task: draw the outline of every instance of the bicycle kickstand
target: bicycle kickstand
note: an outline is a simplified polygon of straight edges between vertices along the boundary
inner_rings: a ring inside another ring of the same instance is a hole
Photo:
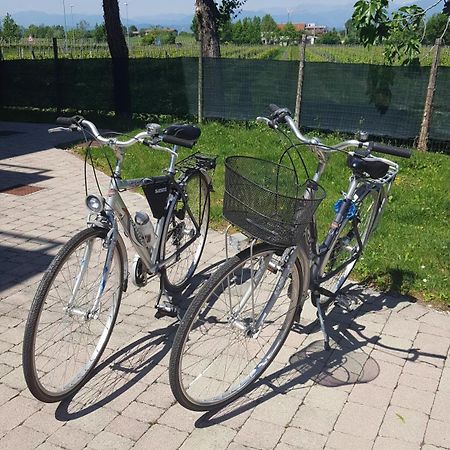
[[[318,293],[311,292],[311,295],[316,306],[317,310],[317,315],[319,319],[321,330],[323,335],[324,345],[324,350],[327,351],[331,349],[329,342],[329,337],[326,325],[325,317],[324,312],[322,306],[320,302],[320,294]]]
[[[161,279],[160,285],[160,289],[157,301],[155,307],[157,310],[154,317],[159,318],[166,316],[172,317],[180,319],[179,312],[177,306],[173,302],[164,286],[164,283]]]

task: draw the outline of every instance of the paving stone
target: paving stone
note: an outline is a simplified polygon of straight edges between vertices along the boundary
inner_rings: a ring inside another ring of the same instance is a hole
[[[331,433],[327,442],[325,448],[344,450],[371,450],[374,444],[373,440],[365,439],[361,437],[353,435],[343,433],[335,430]]]
[[[215,425],[213,429],[205,428],[196,428],[184,442],[180,448],[180,450],[208,450],[212,449],[217,450],[226,450],[236,433],[236,431],[220,425]]]
[[[323,408],[319,408],[305,404],[300,406],[299,410],[295,415],[290,425],[296,427],[308,430],[317,433],[327,435],[332,431],[335,423],[340,412],[326,410]]]
[[[410,442],[402,441],[392,438],[388,438],[379,436],[376,440],[374,445],[373,450],[420,450],[421,446],[418,444],[416,445]]]
[[[399,380],[399,385],[418,389],[422,391],[426,391],[434,394],[438,387],[439,381],[438,379],[425,378],[407,373],[402,373]]]
[[[154,449],[175,450],[179,448],[189,434],[167,427],[163,425],[155,424],[139,439],[133,449],[140,450],[147,450],[151,448]]]
[[[104,430],[114,433],[132,440],[132,441],[136,441],[149,429],[149,425],[138,420],[133,418],[122,415],[117,415],[113,420]]]
[[[408,373],[417,376],[421,378],[437,380],[441,379],[440,378],[442,373],[442,369],[431,364],[423,362],[415,361],[407,361],[404,366],[403,371],[404,373]]]
[[[386,409],[389,404],[392,393],[391,389],[387,389],[376,385],[371,383],[363,383],[359,384],[356,384],[350,394],[349,399],[350,402],[356,403],[381,409]]]
[[[156,422],[159,418],[164,413],[164,409],[148,405],[137,401],[133,401],[129,406],[125,408],[122,414],[125,416],[136,419],[149,425],[151,425]]]
[[[276,395],[263,402],[256,406],[252,414],[252,418],[284,426],[288,425],[299,407],[297,402],[292,398],[285,395]],[[275,410],[277,414],[273,414]]]
[[[390,404],[414,410],[420,411],[426,414],[429,414],[434,400],[434,392],[424,391],[407,386],[399,385],[394,391]]]
[[[440,421],[445,422],[450,426],[450,392],[444,391],[437,391],[433,406],[431,412],[431,417]]]
[[[450,367],[444,367],[441,378],[439,384],[439,391],[444,392],[446,392],[450,394]]]
[[[87,448],[91,448],[97,450],[109,450],[114,449],[121,450],[130,449],[134,445],[133,441],[125,437],[112,433],[108,431],[102,431],[94,437],[92,441],[89,443]]]
[[[283,442],[293,446],[296,448],[312,450],[320,449],[324,448],[325,443],[327,439],[326,436],[303,429],[292,427],[288,427],[280,440]]]
[[[417,444],[422,442],[426,427],[428,418],[424,413],[396,406],[390,406],[387,411],[379,432],[380,436],[393,438]]]
[[[234,439],[236,443],[251,447],[258,449],[272,449],[278,442],[284,431],[284,427],[257,420],[250,417],[237,434]]]
[[[417,334],[419,329],[420,323],[414,320],[408,320],[403,317],[399,317],[398,314],[391,315],[382,331],[384,335],[385,334],[396,337],[405,338],[411,341],[413,341]]]
[[[341,411],[348,397],[348,393],[341,391],[339,391],[329,387],[318,386],[313,386],[305,398],[304,402],[305,404],[315,406],[319,408],[323,408],[332,411]]]
[[[80,450],[84,448],[94,437],[94,435],[85,432],[69,425],[65,425],[59,429],[48,438],[48,441],[53,444],[72,450]]]
[[[2,405],[12,398],[18,395],[17,390],[14,389],[7,386],[3,384],[0,384],[0,406]]]
[[[383,410],[364,405],[348,402],[345,406],[335,425],[336,430],[346,434],[350,434],[370,440],[374,439],[376,436],[380,425],[383,419],[385,411]]]
[[[169,386],[166,384],[156,382],[151,385],[141,394],[138,396],[137,400],[144,403],[166,409],[175,403],[175,400]]]
[[[105,429],[112,420],[117,416],[117,412],[109,408],[105,407],[101,407],[90,411],[86,414],[71,420],[68,423],[70,426],[81,430],[94,435],[100,432]]]
[[[22,427],[18,427],[13,430],[8,432],[1,440],[1,446],[2,450],[19,450],[32,449],[44,442],[48,435],[23,426]]]
[[[450,428],[448,422],[445,423],[431,418],[428,424],[424,441],[425,443],[433,445],[447,449],[450,448]]]
[[[52,415],[46,412],[42,411],[38,411],[27,419],[24,423],[25,426],[34,430],[45,433],[47,435],[51,434],[64,425],[64,423],[58,420]]]
[[[0,421],[0,432],[6,432],[14,428],[23,422],[34,413],[39,410],[41,406],[37,404],[37,402],[29,400],[19,395],[4,403],[0,408],[0,417],[2,418]]]

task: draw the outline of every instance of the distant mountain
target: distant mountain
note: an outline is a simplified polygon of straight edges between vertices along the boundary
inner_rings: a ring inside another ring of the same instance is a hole
[[[344,23],[351,16],[351,11],[342,11],[342,8],[333,8],[331,4],[324,14],[323,8],[319,11],[314,11],[314,7],[309,11],[302,7],[302,13],[294,11],[289,19],[294,22],[313,22],[330,27],[343,27]],[[129,18],[129,25],[134,25],[138,28],[145,28],[156,25],[167,27],[174,28],[180,31],[189,31],[192,21],[192,15],[172,13],[174,14],[165,14],[145,15],[138,17]],[[61,14],[52,14],[36,11],[15,12],[12,16],[19,25],[26,27],[32,24],[39,25],[64,25],[64,16]],[[249,11],[245,10],[239,14],[238,19],[246,17],[263,16],[270,13],[278,23],[285,23],[287,20],[287,13],[285,9],[276,7],[265,10]],[[71,28],[82,20],[86,21],[93,28],[96,23],[103,23],[103,15],[75,14],[71,15],[69,10],[66,9],[66,19],[67,27]],[[125,26],[126,19],[122,16],[122,21]]]

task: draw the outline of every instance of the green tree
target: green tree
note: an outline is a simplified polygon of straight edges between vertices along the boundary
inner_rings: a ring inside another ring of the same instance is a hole
[[[360,44],[360,40],[358,31],[357,31],[352,19],[350,19],[346,21],[345,26],[345,32],[344,43],[349,45]]]
[[[136,35],[134,34],[138,32],[138,31],[137,27],[135,25],[131,25],[130,27],[129,25],[129,35],[130,37]]]
[[[341,35],[335,30],[328,32],[319,37],[318,42],[318,43],[328,45],[332,45],[341,44]]]
[[[281,31],[281,36],[285,42],[286,40],[288,44],[289,45],[298,41],[300,37],[300,35],[296,30],[294,26],[291,22],[286,23],[286,24]]]
[[[100,24],[96,24],[93,30],[92,35],[94,39],[97,43],[106,41],[107,36],[106,35],[106,28],[104,23]]]
[[[417,63],[423,34],[423,23],[427,12],[438,5],[443,7],[442,13],[448,17],[450,13],[450,0],[439,0],[426,9],[414,4],[402,7],[391,13],[389,9],[390,0],[358,0],[355,4],[352,19],[358,32],[362,43],[366,46],[381,43],[385,44],[385,56],[388,62],[399,60],[404,64]]]
[[[443,13],[439,13],[431,16],[426,23],[424,39],[424,44],[433,44],[437,38],[443,37],[444,42],[447,46],[450,42],[450,27],[446,24],[448,24],[449,17]]]
[[[276,22],[271,15],[267,14],[261,19],[261,32],[267,33],[268,32],[277,32],[278,28]]]
[[[20,27],[16,23],[12,17],[9,13],[7,13],[3,20],[2,27],[2,35],[3,39],[8,40],[15,40],[20,39],[22,35]]]

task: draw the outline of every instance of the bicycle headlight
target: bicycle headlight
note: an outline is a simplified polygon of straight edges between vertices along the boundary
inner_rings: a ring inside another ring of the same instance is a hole
[[[102,196],[96,195],[91,194],[86,197],[86,205],[89,210],[95,213],[100,213],[104,208],[104,199]]]

